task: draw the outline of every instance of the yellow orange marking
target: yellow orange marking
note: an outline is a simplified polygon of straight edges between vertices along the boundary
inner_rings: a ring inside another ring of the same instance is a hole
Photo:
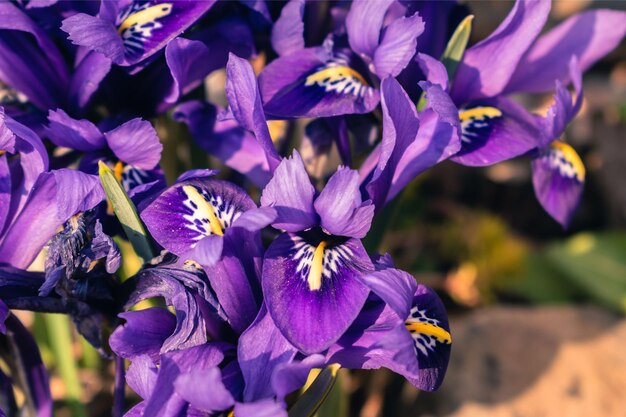
[[[195,187],[188,185],[184,185],[183,189],[185,193],[193,203],[195,203],[199,210],[209,219],[209,223],[210,227],[212,233],[221,236],[223,236],[222,224],[219,220],[215,214],[214,207],[199,193]]]
[[[584,165],[580,157],[572,147],[564,142],[560,141],[555,141],[551,143],[551,148],[561,152],[566,160],[572,164],[578,180],[583,182],[586,174],[586,170]]]
[[[122,22],[118,29],[118,33],[120,34],[130,27],[136,24],[141,26],[143,24],[154,21],[170,14],[172,9],[172,3],[161,3],[144,9],[132,14]]]
[[[6,152],[5,150],[0,150],[0,156],[4,155]]]
[[[115,164],[113,171],[114,175],[114,176],[117,180],[117,181],[121,183],[122,181],[122,176],[124,167],[123,162],[119,161]]]
[[[438,326],[428,323],[416,321],[417,322],[408,322],[405,324],[408,331],[412,333],[420,333],[425,335],[434,336],[438,342],[446,344],[451,344],[451,336],[449,332],[442,328]]]
[[[502,112],[498,109],[494,107],[478,107],[470,109],[460,111],[459,114],[460,121],[463,122],[473,119],[482,119],[486,117],[489,118],[493,118],[502,116]]]
[[[319,290],[321,288],[323,268],[324,252],[326,246],[326,242],[322,241],[318,245],[315,250],[308,275],[307,280],[309,287],[311,291]]]
[[[335,66],[331,67],[328,67],[312,74],[306,78],[305,86],[310,86],[316,83],[321,85],[325,79],[338,79],[343,78],[348,76],[352,76],[358,80],[362,84],[366,86],[368,85],[365,79],[358,72],[347,66]]]

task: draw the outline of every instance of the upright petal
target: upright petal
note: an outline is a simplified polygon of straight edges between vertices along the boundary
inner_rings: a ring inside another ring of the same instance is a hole
[[[117,32],[113,23],[97,17],[82,13],[78,13],[67,18],[62,22],[61,29],[69,35],[68,38],[73,44],[85,47],[101,54],[110,59],[114,64],[122,64],[124,60],[125,47],[122,39]]]
[[[269,133],[259,92],[255,75],[250,64],[245,60],[230,53],[227,68],[227,77],[226,93],[233,115],[242,126],[253,133],[264,151],[271,171],[275,170],[281,159],[276,150]]]
[[[416,13],[408,17],[402,17],[394,21],[388,26],[384,30],[380,44],[376,49],[373,57],[374,71],[381,79],[389,76],[396,77],[408,64],[415,54],[417,39],[424,30],[425,24],[421,17]]]
[[[277,168],[272,178],[263,191],[261,198],[261,205],[274,207],[277,212],[277,218],[273,225],[277,228],[292,232],[304,230],[318,223],[318,219],[313,206],[313,201],[315,190],[309,179],[300,155],[295,150],[291,158],[285,158]]]
[[[330,233],[337,236],[344,236],[358,238],[363,238],[369,230],[374,213],[374,207],[369,200],[363,204],[359,187],[359,176],[357,171],[341,166],[336,173],[332,176],[325,187],[315,201],[314,206],[320,217],[322,227]]]
[[[139,118],[135,118],[104,134],[108,145],[115,155],[122,161],[135,167],[147,170],[152,169],[157,165],[160,160],[163,147],[159,140],[155,130],[149,122]]]
[[[279,17],[272,28],[271,37],[272,48],[280,55],[286,55],[299,50],[304,49],[305,45],[304,38],[304,24],[303,20],[305,3],[304,0],[290,0],[283,8]]]
[[[585,174],[585,168],[580,158],[571,146],[556,140],[550,147],[542,151],[539,156],[533,159],[532,166],[533,184],[536,196],[543,208],[557,221],[565,228],[569,226],[579,202],[584,184]]]
[[[83,58],[77,66],[70,80],[69,93],[69,103],[75,111],[79,113],[87,106],[91,99],[98,89],[100,84],[110,71],[112,60],[99,52],[91,51]]]
[[[456,103],[462,103],[483,98],[493,97],[503,92],[517,67],[519,62],[539,34],[547,19],[551,5],[550,0],[517,0],[513,8],[507,17],[490,36],[468,49],[458,67],[452,89],[451,94]]]
[[[572,16],[538,39],[520,61],[506,89],[507,93],[520,92],[540,92],[549,90],[554,86],[554,81],[558,80],[565,84],[572,80],[568,66],[571,56],[577,56],[581,71],[586,70],[616,47],[626,34],[626,12],[620,11],[599,9],[586,11]]]
[[[174,332],[176,325],[176,317],[164,308],[149,308],[142,310],[122,313],[118,316],[126,321],[123,325],[119,326],[114,330],[109,339],[109,343],[111,348],[117,355],[127,359],[133,360],[137,357],[143,355],[148,355],[154,360],[158,359],[159,354],[164,343]]]
[[[55,145],[85,152],[91,152],[102,149],[106,147],[106,141],[102,133],[93,123],[88,120],[84,119],[77,120],[72,118],[61,109],[48,111],[48,125],[45,129],[47,136]]]
[[[368,295],[368,289],[358,281],[356,276],[373,268],[360,241],[355,238],[342,243],[322,240],[313,242],[308,237],[284,232],[269,247],[264,257],[262,284],[268,310],[276,325],[287,339],[302,352],[309,354],[325,350],[343,334],[358,314]]]
[[[350,45],[354,51],[363,56],[373,58],[375,51],[379,44],[379,40],[385,15],[393,0],[384,0],[380,1],[372,0],[359,0],[353,2],[346,19],[346,28]]]

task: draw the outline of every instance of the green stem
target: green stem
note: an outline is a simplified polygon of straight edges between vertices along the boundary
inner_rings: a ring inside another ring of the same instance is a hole
[[[61,314],[47,314],[45,319],[48,337],[58,371],[66,387],[66,400],[72,412],[72,416],[77,417],[88,417],[83,404],[80,402],[81,392],[81,388],[78,376],[78,372],[72,350],[72,335],[69,317]]]

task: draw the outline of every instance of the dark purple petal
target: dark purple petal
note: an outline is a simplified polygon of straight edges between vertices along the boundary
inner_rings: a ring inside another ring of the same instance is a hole
[[[318,219],[313,206],[313,199],[316,191],[310,181],[300,155],[295,150],[291,158],[285,158],[276,169],[272,178],[264,189],[261,198],[261,205],[275,208],[277,212],[277,218],[273,226],[287,231],[294,232],[307,229],[318,223]]]
[[[189,372],[180,374],[173,383],[177,394],[194,407],[210,413],[226,410],[235,405],[235,400],[222,381],[222,373],[218,367],[204,369],[193,369]]]
[[[211,179],[196,179],[178,183],[164,191],[158,198],[142,211],[141,216],[153,237],[163,247],[180,256],[189,252],[200,241],[207,236],[216,235],[223,235],[225,229],[231,226],[236,219],[245,211],[256,208],[254,203],[244,190],[230,183],[221,180]]]
[[[267,159],[261,146],[254,136],[240,127],[235,120],[216,121],[216,108],[207,103],[198,101],[191,101],[177,106],[173,116],[175,120],[183,122],[187,124],[196,143],[205,151],[221,160],[224,164],[245,175],[257,186],[262,187],[268,182],[271,176]]]
[[[98,177],[69,169],[62,169],[41,174],[38,179],[23,208],[16,220],[8,230],[0,243],[0,262],[6,262],[16,267],[25,268],[29,266],[44,245],[56,232],[59,227],[75,214],[92,208],[104,199],[104,193]]]
[[[265,67],[259,76],[259,86],[263,100],[265,111],[268,115],[278,118],[309,117],[326,117],[357,113],[367,113],[373,110],[379,102],[379,94],[360,72],[351,67],[351,62],[343,57],[333,57],[325,46],[316,48],[307,48],[278,58]]]
[[[275,325],[264,304],[263,304],[256,319],[241,336],[238,345],[238,359],[245,384],[243,399],[246,403],[276,395],[272,390],[271,378],[278,365],[291,362],[297,353],[297,349],[287,341]]]
[[[302,361],[295,361],[283,363],[278,366],[272,375],[271,382],[273,390],[277,397],[278,401],[282,402],[287,395],[303,387],[307,381],[310,371],[314,368],[321,368],[324,367],[325,357],[319,354],[316,354],[305,357]]]
[[[286,55],[299,50],[304,49],[305,45],[304,38],[304,23],[303,21],[305,0],[290,0],[283,8],[279,17],[272,28],[271,39],[272,48],[280,55]]]
[[[517,67],[520,60],[539,34],[547,19],[551,5],[551,1],[517,0],[513,8],[507,17],[491,35],[477,44],[467,49],[458,67],[452,89],[451,94],[456,103],[464,103],[472,100],[493,97],[503,92]]]
[[[9,309],[6,305],[1,299],[0,302],[0,333],[5,334],[6,334],[6,324],[5,322],[8,317],[10,313]]]
[[[88,120],[84,119],[77,120],[72,118],[61,109],[48,111],[48,125],[45,129],[47,136],[55,145],[85,152],[90,152],[102,149],[106,147],[106,141],[101,131],[93,123]]]
[[[91,50],[80,62],[75,70],[70,81],[69,92],[69,101],[76,111],[81,111],[90,101],[94,94],[98,89],[102,81],[110,71],[111,67],[111,59],[100,53]]]
[[[185,172],[178,177],[175,182],[178,183],[193,179],[199,179],[212,177],[218,174],[219,172],[218,170],[206,169],[194,169]]]
[[[0,2],[0,79],[7,84],[26,95],[33,104],[44,110],[62,105],[67,92],[68,72],[61,54],[54,43],[42,29],[21,10],[10,2]]]
[[[315,201],[314,206],[320,217],[322,227],[333,235],[357,238],[363,238],[369,231],[374,213],[374,207],[369,200],[363,203],[361,197],[358,172],[341,166],[330,179],[325,187]]]
[[[577,56],[581,71],[586,70],[616,47],[626,34],[626,12],[620,11],[599,9],[582,12],[571,17],[538,39],[518,64],[506,90],[508,92],[540,92],[549,90],[554,86],[554,81],[558,80],[565,84],[572,80],[568,66],[572,56]]]
[[[5,112],[4,108],[0,107],[0,150],[11,153],[16,153],[16,138],[15,134],[7,125],[5,121],[7,116],[5,116]]]
[[[408,17],[402,17],[394,21],[388,26],[384,30],[380,44],[375,51],[374,56],[374,71],[381,79],[390,76],[395,77],[406,67],[415,54],[417,39],[424,30],[424,20],[416,13]]]
[[[5,155],[0,155],[0,232],[2,231],[7,220],[11,201],[11,173],[6,153]]]
[[[147,170],[153,169],[159,162],[163,148],[160,142],[155,130],[149,122],[139,118],[135,118],[104,134],[109,147],[120,160],[135,167]]]
[[[166,309],[158,308],[148,308],[148,309],[136,311],[131,311],[119,314],[119,317],[127,321],[126,323],[116,328],[109,338],[109,343],[112,350],[118,355],[124,358],[134,360],[137,356],[147,355],[151,358],[156,361],[158,357],[165,340],[173,334],[176,327],[176,317]]]
[[[359,54],[370,58],[374,58],[374,53],[379,44],[379,40],[385,14],[387,10],[392,3],[392,0],[372,1],[374,0],[359,0],[353,2],[346,19],[346,28],[350,45],[352,49]]]
[[[155,386],[157,377],[158,369],[151,358],[146,355],[134,357],[126,373],[126,380],[128,384],[141,398],[146,399],[151,396]]]
[[[557,140],[548,149],[541,151],[541,154],[532,160],[532,171],[535,194],[544,209],[565,228],[569,226],[579,202],[583,190],[585,175],[585,168],[580,158],[571,146]]]
[[[92,241],[90,251],[92,252],[91,259],[105,259],[105,269],[109,274],[113,274],[120,268],[122,259],[121,258],[121,254],[117,245],[112,238],[103,232],[102,225],[99,220],[96,220],[95,229],[94,227],[95,234]]]
[[[255,75],[250,64],[245,60],[230,53],[227,68],[227,76],[226,93],[233,115],[243,128],[252,132],[263,149],[265,153],[271,171],[275,170],[281,159],[276,150],[272,141],[267,125]]]
[[[314,353],[324,350],[339,338],[352,322],[363,305],[369,291],[355,276],[373,268],[360,241],[355,238],[336,245],[320,242],[316,247],[297,234],[283,233],[269,247],[264,258],[262,283],[263,291],[269,312],[280,331],[292,344],[305,353]]]
[[[369,287],[371,291],[377,295],[397,313],[400,318],[404,318],[408,316],[413,296],[417,288],[417,284],[413,276],[401,270],[390,268],[363,274],[359,278],[362,283]]]
[[[462,149],[450,159],[466,166],[481,166],[490,165],[522,155],[540,145],[541,133],[535,120],[522,106],[511,100],[501,97],[501,98],[472,103],[459,111],[462,128]]]

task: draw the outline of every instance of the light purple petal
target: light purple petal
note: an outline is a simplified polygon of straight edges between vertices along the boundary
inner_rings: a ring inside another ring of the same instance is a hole
[[[421,53],[417,53],[415,60],[424,74],[427,80],[433,84],[438,84],[446,92],[448,88],[448,75],[445,66],[438,60],[426,54]]]
[[[45,130],[48,137],[55,145],[85,152],[91,152],[102,149],[106,147],[106,141],[102,133],[93,123],[88,120],[84,119],[77,120],[72,118],[60,108],[56,110],[50,110],[48,114],[48,125]]]
[[[385,14],[387,10],[392,3],[392,0],[359,0],[353,2],[346,19],[346,28],[351,49],[363,56],[373,58],[375,51],[379,44],[379,40]]]
[[[585,178],[585,170],[580,158],[570,146],[562,142],[555,142],[551,147],[541,152],[539,156],[533,159],[532,166],[533,183],[536,196],[543,208],[557,221],[565,228],[569,226],[581,197]]]
[[[16,138],[15,134],[7,125],[5,121],[6,117],[4,108],[0,107],[0,150],[12,153],[16,153]]]
[[[46,242],[54,235],[59,227],[73,215],[92,208],[104,199],[104,193],[98,177],[69,169],[61,169],[41,174],[18,217],[6,233],[0,245],[0,262],[6,262],[21,269],[29,266]]]
[[[248,403],[237,403],[234,408],[234,413],[239,417],[287,417],[288,415],[283,405],[270,398]]]
[[[550,90],[553,86],[556,79],[566,85],[571,79],[568,67],[571,56],[577,56],[581,71],[586,70],[616,47],[626,34],[626,12],[621,11],[600,9],[584,11],[569,18],[547,33],[539,38],[522,59],[517,66],[506,89],[507,92],[540,92]]]
[[[187,253],[184,256],[197,262],[202,265],[211,266],[215,265],[220,260],[224,243],[222,237],[217,235],[212,235],[203,238],[196,243],[193,248]]]
[[[177,393],[194,407],[204,411],[213,413],[226,410],[234,405],[235,401],[230,393],[222,381],[222,373],[218,367],[214,367],[207,369],[193,369],[186,373],[179,375],[174,382],[174,386]]]
[[[374,71],[381,79],[390,76],[395,77],[406,67],[415,53],[417,43],[417,39],[424,30],[425,25],[423,19],[416,13],[408,17],[402,17],[394,21],[388,26],[384,30],[380,44],[375,51],[374,56]]]
[[[542,134],[536,121],[530,113],[517,103],[504,97],[473,103],[460,110],[462,120],[462,149],[450,159],[455,162],[469,166],[483,166],[490,165],[522,155],[539,146]],[[470,114],[476,111],[475,116],[465,119],[465,115]]]
[[[160,159],[163,146],[160,142],[155,130],[149,122],[139,118],[135,118],[104,134],[109,147],[120,160],[135,167],[148,170],[154,168],[158,163]]]
[[[271,171],[275,170],[281,159],[276,150],[269,133],[257,84],[256,78],[251,66],[247,61],[230,53],[227,68],[227,77],[226,92],[232,113],[242,127],[252,132],[263,149],[266,155]]]
[[[271,382],[272,387],[279,401],[283,401],[287,395],[303,387],[307,381],[310,371],[314,368],[322,368],[325,361],[325,357],[319,354],[315,354],[306,357],[302,360],[297,362],[296,361],[280,364],[272,375]]]
[[[175,182],[178,183],[193,179],[197,179],[208,178],[212,177],[218,174],[219,172],[218,170],[208,169],[194,169],[185,172],[178,177]]]
[[[233,223],[233,227],[240,227],[252,232],[256,232],[273,223],[277,217],[277,210],[272,207],[261,207],[246,211]]]
[[[330,179],[325,187],[315,201],[314,206],[321,219],[321,226],[333,235],[363,238],[369,231],[374,213],[374,207],[369,200],[363,204],[359,187],[359,176],[357,171],[341,166]]]
[[[68,38],[73,44],[83,46],[101,54],[107,57],[116,64],[123,63],[125,50],[123,41],[112,22],[104,20],[98,17],[92,16],[82,13],[78,13],[67,18],[62,22],[61,29],[69,34]]]
[[[313,201],[315,190],[309,179],[300,155],[295,150],[291,158],[285,158],[276,169],[272,178],[263,191],[261,198],[261,205],[275,208],[277,212],[277,218],[273,226],[277,228],[292,232],[304,230],[318,223],[318,219],[313,206]]]
[[[323,247],[322,257],[314,256],[317,248],[298,235],[283,232],[269,247],[264,257],[262,284],[263,292],[269,313],[282,334],[301,351],[309,354],[323,351],[338,339],[354,320],[364,303],[369,291],[357,279],[356,275],[361,274],[373,268],[360,241],[354,238],[336,246]],[[320,268],[319,282],[314,282],[316,268]]]
[[[299,50],[304,49],[305,45],[304,38],[304,23],[303,21],[305,0],[290,0],[283,8],[279,17],[272,28],[271,37],[271,44],[275,51],[280,55],[286,55]]]
[[[392,268],[382,269],[384,270],[375,271],[362,275],[358,278],[395,311],[402,320],[408,316],[413,296],[417,288],[417,284],[413,276],[404,271]]]
[[[128,384],[141,398],[146,399],[151,396],[155,386],[157,377],[158,369],[148,355],[135,357],[126,372],[126,380]]]
[[[550,0],[517,0],[513,8],[507,17],[490,36],[472,47],[467,49],[461,62],[458,67],[452,89],[451,94],[456,103],[462,103],[483,98],[493,97],[503,92],[523,55],[533,43],[547,20],[551,5]]]
[[[157,360],[162,347],[166,339],[172,335],[176,327],[176,320],[174,315],[167,310],[162,308],[150,308],[142,310],[125,312],[118,315],[126,321],[123,325],[119,326],[114,330],[109,339],[109,343],[111,348],[117,355],[127,359],[134,360],[137,356],[147,355],[154,360]]]

